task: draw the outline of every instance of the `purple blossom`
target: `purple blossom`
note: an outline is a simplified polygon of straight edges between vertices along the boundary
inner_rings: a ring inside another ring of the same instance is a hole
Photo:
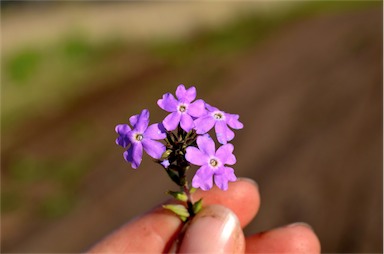
[[[215,145],[213,140],[207,135],[197,137],[197,142],[198,148],[192,146],[187,148],[185,158],[191,163],[200,166],[192,180],[192,186],[196,188],[200,188],[203,190],[208,190],[212,188],[213,184],[212,177],[216,185],[223,190],[228,190],[228,181],[236,181],[236,177],[233,168],[225,166],[226,164],[233,165],[236,163],[236,159],[233,153],[234,148],[232,144],[221,145],[215,153]]]
[[[165,160],[160,163],[164,168],[168,168],[170,164],[169,160]]]
[[[131,163],[132,168],[137,169],[142,162],[143,148],[147,154],[156,159],[160,159],[165,150],[165,145],[159,142],[155,141],[156,140],[164,139],[166,136],[165,130],[161,124],[153,124],[148,127],[149,121],[149,111],[145,109],[138,115],[135,115],[129,118],[130,123],[133,127],[132,129],[126,124],[120,124],[116,126],[115,130],[119,135],[115,143],[125,148],[129,146],[128,150],[123,153],[125,160]]]
[[[210,104],[205,104],[207,111],[205,115],[199,118],[194,121],[196,133],[199,134],[204,134],[211,130],[215,126],[215,132],[219,143],[225,144],[230,141],[234,138],[234,133],[229,127],[233,129],[243,129],[243,124],[238,120],[240,115],[235,114],[231,114],[227,113],[209,105]]]
[[[203,100],[196,100],[195,102],[191,102],[196,99],[196,88],[191,86],[188,90],[182,84],[177,87],[176,94],[177,100],[173,95],[169,93],[164,94],[162,98],[158,100],[157,104],[164,110],[171,113],[163,120],[163,124],[166,130],[171,131],[176,129],[179,123],[181,128],[187,132],[188,132],[194,128],[194,119],[202,116],[206,113],[205,104]]]

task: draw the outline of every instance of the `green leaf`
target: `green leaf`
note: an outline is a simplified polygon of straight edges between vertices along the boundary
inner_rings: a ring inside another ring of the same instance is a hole
[[[203,199],[202,198],[200,199],[196,202],[193,204],[193,210],[196,215],[202,208],[202,201]]]
[[[196,193],[197,188],[192,187],[190,190],[190,192],[192,195],[195,191]]]
[[[169,168],[171,167],[169,167],[165,169],[167,173],[172,180],[173,181],[178,185],[180,185],[180,179],[178,175],[179,174],[175,174],[177,173],[171,169]]]
[[[182,205],[178,204],[169,204],[167,205],[163,205],[163,208],[167,209],[173,212],[177,215],[179,216],[182,221],[185,221],[190,215],[186,207]]]
[[[174,197],[175,199],[185,202],[189,199],[188,198],[185,192],[177,192],[173,191],[169,191],[166,193]]]

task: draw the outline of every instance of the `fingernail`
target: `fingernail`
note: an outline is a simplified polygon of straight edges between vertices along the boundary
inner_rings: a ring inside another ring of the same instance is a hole
[[[295,222],[297,223],[293,223],[286,226],[288,228],[292,228],[301,226],[304,227],[311,229],[313,232],[313,228],[308,224],[304,222]]]
[[[239,176],[238,180],[241,181],[249,182],[250,183],[257,187],[258,190],[259,186],[257,183],[257,182],[250,178],[240,177]]]
[[[184,253],[239,253],[244,252],[245,247],[244,236],[238,219],[234,213],[228,208],[218,205],[211,205],[200,211],[195,217],[186,231],[180,246],[179,252]]]

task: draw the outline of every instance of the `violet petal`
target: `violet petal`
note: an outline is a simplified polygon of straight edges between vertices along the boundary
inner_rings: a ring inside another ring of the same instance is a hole
[[[177,87],[176,92],[176,97],[177,97],[179,101],[184,102],[190,103],[191,102],[196,98],[196,88],[194,87],[193,86],[188,89],[187,90],[183,84],[181,84]]]
[[[204,153],[209,156],[211,156],[215,155],[215,146],[214,142],[210,136],[208,135],[204,135],[202,136],[198,136],[197,140],[197,144],[200,150]]]
[[[147,138],[156,140],[165,139],[166,137],[165,129],[164,128],[163,124],[159,123],[155,123],[155,124],[150,125],[144,133],[145,138]]]
[[[130,117],[129,120],[129,121],[132,127],[133,126],[134,127],[136,125],[139,115],[134,115]]]
[[[143,147],[141,143],[142,142],[135,142],[137,143],[133,143],[131,147],[132,149],[132,167],[136,169],[137,168],[140,166],[142,160],[143,152]]]
[[[243,128],[243,124],[237,119],[239,119],[239,115],[235,114],[231,114],[225,113],[226,121],[229,126],[234,129],[241,129]]]
[[[226,144],[227,142],[227,135],[226,130],[227,132],[228,127],[227,127],[225,122],[221,120],[217,121],[216,120],[215,129],[215,130],[218,142],[222,144]]]
[[[212,188],[213,184],[213,178],[212,180],[213,172],[208,166],[202,166],[196,173],[192,180],[192,186],[195,188],[200,188],[205,191],[206,191]]]
[[[157,141],[156,141],[149,139],[143,139],[141,143],[142,143],[144,149],[148,155],[155,159],[160,159],[162,155],[165,151],[166,150],[165,145]]]
[[[176,129],[180,121],[181,115],[181,114],[177,112],[172,112],[174,113],[169,114],[162,122],[166,130],[171,131]]]
[[[205,164],[207,164],[208,158],[208,156],[195,147],[191,146],[189,147],[187,147],[185,156],[186,160],[193,164],[201,166]]]
[[[197,119],[194,121],[196,133],[199,134],[204,134],[206,133],[214,127],[215,121],[211,115],[207,115]]]
[[[162,99],[159,99],[157,102],[158,106],[164,110],[169,112],[173,112],[177,110],[178,101],[177,101],[171,93],[167,93],[163,95]]]
[[[231,144],[226,144],[219,147],[216,153],[216,157],[217,157],[220,159],[223,164],[233,165],[236,163],[236,159],[234,155],[233,154],[234,146]]]
[[[217,111],[221,111],[219,109],[210,105],[206,103],[205,102],[205,106],[208,111],[212,112]]]
[[[194,117],[200,117],[206,114],[205,103],[203,100],[200,99],[195,101],[188,106],[188,114]]]
[[[120,124],[116,126],[115,129],[116,133],[120,134],[121,135],[125,135],[132,129],[126,124]]]
[[[181,114],[181,118],[180,123],[181,128],[187,132],[188,132],[193,129],[194,125],[194,124],[193,120],[191,116],[185,113],[183,114]]]
[[[227,190],[228,188],[228,182],[231,181],[231,182],[236,181],[237,178],[236,177],[232,168],[228,167],[221,167],[217,173],[217,174],[214,175],[214,181],[217,186],[221,189],[223,190]]]
[[[144,108],[138,117],[137,121],[134,127],[135,130],[141,133],[142,133],[147,129],[149,122],[149,112],[146,108],[145,110]]]

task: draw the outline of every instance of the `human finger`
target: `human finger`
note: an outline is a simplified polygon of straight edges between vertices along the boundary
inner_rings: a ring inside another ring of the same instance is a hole
[[[149,212],[129,222],[97,244],[88,252],[92,253],[101,252],[107,253],[126,252],[163,252],[168,249],[177,236],[182,226],[180,219],[170,211],[163,209],[161,205]],[[239,219],[241,225],[244,226],[254,217],[258,210],[260,201],[259,194],[256,184],[252,180],[246,179],[241,179],[230,184],[227,191],[223,191],[215,187],[209,191],[205,192],[200,190],[193,194],[193,198],[196,202],[199,198],[203,198],[203,207],[215,204],[223,205],[233,211]]]
[[[319,239],[309,225],[304,223],[295,223],[290,225],[283,227],[260,233],[255,234],[246,238],[246,252],[253,253],[320,253],[320,248],[321,250]]]
[[[191,221],[182,237],[181,242],[178,248],[175,248],[181,253],[244,253],[245,245],[244,235],[239,221],[236,215],[229,209],[220,205],[210,205],[201,210]]]

